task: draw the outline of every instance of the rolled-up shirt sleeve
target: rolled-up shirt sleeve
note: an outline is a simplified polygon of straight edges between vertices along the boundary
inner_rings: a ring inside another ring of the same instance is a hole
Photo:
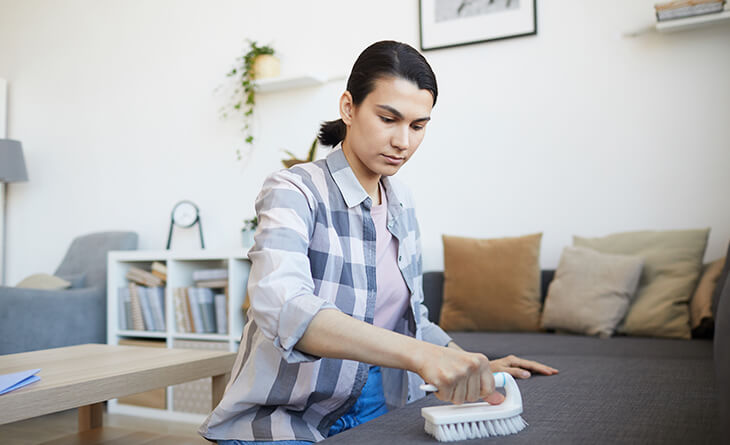
[[[317,313],[324,309],[338,309],[335,305],[314,294],[314,286],[307,252],[314,225],[313,200],[307,194],[306,188],[296,176],[284,170],[273,174],[267,178],[256,200],[256,211],[259,223],[254,238],[255,242],[249,253],[251,268],[248,284],[250,309],[248,313],[265,336],[270,339],[286,361],[291,363],[315,360],[319,358],[295,349],[296,345]]]

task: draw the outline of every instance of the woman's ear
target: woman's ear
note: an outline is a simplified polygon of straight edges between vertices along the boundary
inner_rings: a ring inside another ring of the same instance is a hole
[[[352,120],[352,116],[354,109],[354,104],[352,96],[349,91],[345,91],[342,95],[340,99],[339,109],[341,118],[346,125],[350,127]]]

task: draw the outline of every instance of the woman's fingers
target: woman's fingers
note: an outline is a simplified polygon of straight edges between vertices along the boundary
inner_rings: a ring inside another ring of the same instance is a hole
[[[524,359],[511,355],[503,358],[491,361],[492,370],[495,372],[502,371],[507,372],[516,378],[529,378],[531,375],[530,371],[545,375],[552,375],[560,372],[556,369],[538,362]]]

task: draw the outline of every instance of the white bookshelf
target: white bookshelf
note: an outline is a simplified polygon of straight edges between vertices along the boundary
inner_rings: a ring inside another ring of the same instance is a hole
[[[115,345],[124,339],[137,340],[147,340],[164,342],[166,348],[175,348],[176,342],[190,341],[211,342],[210,346],[235,352],[238,348],[245,320],[242,308],[245,298],[250,266],[246,250],[228,251],[173,251],[162,250],[160,251],[113,251],[108,254],[107,315],[107,343]],[[227,334],[186,333],[177,329],[176,322],[173,289],[180,287],[189,287],[194,285],[192,274],[194,270],[226,268],[228,272]],[[123,330],[119,327],[120,309],[118,298],[119,288],[128,285],[126,275],[130,265],[150,271],[151,264],[156,261],[163,263],[167,266],[167,281],[165,285],[165,331],[153,331]],[[109,401],[108,412],[186,422],[203,422],[205,414],[179,411],[174,405],[174,392],[176,387],[167,387],[166,392],[166,406],[164,410],[124,404],[115,400]]]

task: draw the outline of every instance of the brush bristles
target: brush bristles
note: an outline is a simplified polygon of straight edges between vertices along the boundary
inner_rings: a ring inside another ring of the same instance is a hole
[[[450,424],[434,425],[427,421],[425,425],[425,431],[435,437],[438,441],[443,442],[480,438],[485,438],[495,436],[501,436],[518,433],[526,427],[527,423],[519,415],[513,417],[484,421],[466,422]]]

